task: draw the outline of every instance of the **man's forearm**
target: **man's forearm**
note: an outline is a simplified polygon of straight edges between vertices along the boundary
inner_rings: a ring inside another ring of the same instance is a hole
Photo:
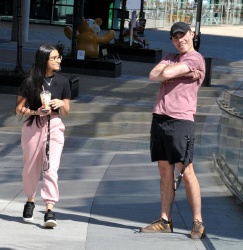
[[[155,66],[150,73],[149,78],[150,80],[154,81],[158,81],[162,82],[168,80],[164,78],[163,73],[163,69],[168,65],[163,64],[159,64]]]

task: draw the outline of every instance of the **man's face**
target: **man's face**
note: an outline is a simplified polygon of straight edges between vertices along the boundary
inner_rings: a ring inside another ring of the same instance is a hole
[[[194,32],[189,31],[185,33],[183,33],[179,32],[174,34],[172,37],[172,41],[175,47],[176,47],[180,54],[182,54],[190,52],[194,50],[193,43]]]

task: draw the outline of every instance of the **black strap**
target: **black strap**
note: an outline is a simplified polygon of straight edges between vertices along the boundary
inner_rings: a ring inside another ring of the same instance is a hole
[[[180,174],[179,175],[175,180],[174,183],[174,190],[175,192],[178,188],[181,182],[185,169],[187,166],[188,150],[189,152],[190,140],[188,136],[187,137],[187,141],[186,145],[185,156],[183,162],[183,167]]]
[[[46,148],[46,158],[43,165],[43,171],[47,171],[50,167],[49,157],[50,151],[50,115],[47,115],[47,133]]]

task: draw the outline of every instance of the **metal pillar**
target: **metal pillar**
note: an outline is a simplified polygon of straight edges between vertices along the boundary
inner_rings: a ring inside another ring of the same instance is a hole
[[[29,28],[29,16],[30,4],[30,0],[21,0],[21,22],[22,38],[22,42],[28,42]],[[17,14],[18,16],[17,10],[18,12],[17,5],[17,0],[15,0],[13,3],[13,18],[12,27],[11,40],[13,41],[17,41],[17,37],[18,31],[17,32],[18,24],[18,19]]]
[[[144,0],[141,0],[140,9],[139,18],[145,18],[143,10],[144,2]]]
[[[21,25],[22,23],[21,4],[21,0],[16,0],[17,2],[17,54],[16,67],[16,71],[23,71],[22,68],[22,29]]]
[[[21,7],[22,15],[22,41],[24,42],[28,42],[29,28],[29,23],[30,7],[30,0],[22,0],[22,9]]]
[[[197,3],[197,14],[196,18],[195,33],[193,40],[194,49],[197,51],[199,50],[200,44],[200,34],[201,36],[200,29],[201,21],[202,5],[202,0],[198,0]]]
[[[124,43],[123,32],[124,34],[124,26],[125,18],[126,4],[126,0],[122,0],[122,6],[121,15],[120,28],[119,41],[120,43]]]
[[[72,56],[76,56],[77,54],[77,33],[78,21],[80,20],[82,21],[83,14],[84,8],[84,0],[75,0],[74,3],[73,10],[72,31],[72,39],[71,54]]]

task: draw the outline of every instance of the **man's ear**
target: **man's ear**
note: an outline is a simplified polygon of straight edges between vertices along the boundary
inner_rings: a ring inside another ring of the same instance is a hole
[[[193,31],[191,31],[192,38],[196,37],[195,36],[195,32]]]

